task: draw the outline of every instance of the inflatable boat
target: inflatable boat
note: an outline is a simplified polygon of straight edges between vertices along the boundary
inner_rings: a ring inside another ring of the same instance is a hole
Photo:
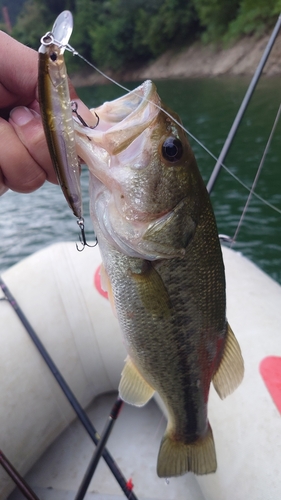
[[[198,477],[191,473],[166,481],[156,476],[156,462],[160,441],[166,424],[160,401],[156,398],[141,409],[124,405],[107,445],[109,451],[127,479],[136,497],[145,500],[205,500],[281,500],[281,333],[280,329],[281,287],[241,254],[223,247],[227,285],[227,317],[240,343],[245,362],[245,378],[240,387],[222,402],[211,388],[209,404],[209,417],[213,431],[217,453],[218,467],[216,474]],[[105,294],[100,286],[99,269],[101,260],[98,248],[77,252],[74,243],[59,243],[42,250],[23,260],[2,274],[3,281],[9,289],[82,407],[87,409],[88,416],[100,433],[117,394],[120,376],[126,355],[120,330]],[[72,408],[11,305],[0,289],[0,375],[1,381],[0,404],[0,448],[20,474],[24,476],[40,500],[74,500],[80,483],[94,451],[94,445],[75,416]],[[102,458],[84,499],[112,500],[126,498]],[[18,500],[23,498],[4,469],[0,465],[0,500]]]

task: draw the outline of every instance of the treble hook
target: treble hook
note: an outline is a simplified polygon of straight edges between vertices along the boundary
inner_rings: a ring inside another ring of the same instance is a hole
[[[100,119],[96,112],[94,110],[94,113],[97,119],[97,123],[93,126],[89,126],[81,116],[81,115],[78,114],[78,105],[76,101],[72,101],[71,104],[72,111],[76,116],[83,126],[87,127],[88,128],[94,129],[98,126]]]
[[[82,245],[82,248],[79,249],[77,242],[76,245],[76,249],[80,252],[84,250],[85,246],[91,247],[95,247],[97,244],[98,242],[96,237],[96,241],[94,245],[89,245],[86,240],[84,224],[84,220],[82,217],[77,220],[77,223],[80,229],[81,233],[79,236],[80,241]]]

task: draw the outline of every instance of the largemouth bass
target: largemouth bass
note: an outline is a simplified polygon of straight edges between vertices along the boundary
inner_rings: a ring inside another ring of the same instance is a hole
[[[126,402],[139,406],[144,405],[157,390],[168,410],[168,424],[159,451],[157,470],[159,477],[178,476],[190,470],[199,475],[214,472],[217,466],[213,436],[207,415],[208,394],[211,380],[221,399],[231,393],[240,383],[243,377],[243,361],[238,343],[226,320],[226,305],[224,268],[216,224],[210,200],[185,133],[174,120],[180,118],[170,110],[168,116],[152,82],[146,81],[134,91],[112,102],[105,103],[95,110],[101,120],[95,131],[75,123],[76,145],[78,154],[89,167],[90,179],[91,213],[102,256],[104,269],[103,278],[123,332],[128,355],[122,374],[119,390],[121,398]]]

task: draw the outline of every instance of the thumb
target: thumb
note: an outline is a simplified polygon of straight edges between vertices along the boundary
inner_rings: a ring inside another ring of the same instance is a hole
[[[14,129],[18,137],[25,147],[32,158],[46,174],[46,177],[50,182],[57,183],[56,175],[52,163],[47,146],[40,114],[34,110],[26,107],[21,106],[13,109],[10,114],[9,124],[10,123]]]

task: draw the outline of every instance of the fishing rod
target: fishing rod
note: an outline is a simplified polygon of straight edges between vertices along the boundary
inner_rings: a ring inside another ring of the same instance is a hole
[[[40,500],[31,488],[18,472],[5,455],[1,449],[0,452],[0,464],[6,471],[18,488],[27,500]]]
[[[100,437],[92,423],[73,393],[41,341],[34,330],[0,275],[0,286],[6,298],[13,308],[27,332],[43,358],[59,385],[71,405],[80,421],[97,447]],[[131,500],[137,500],[137,498],[128,486],[128,483],[122,473],[106,448],[103,448],[102,455],[104,459],[127,498]]]
[[[265,159],[271,143],[276,127],[281,114],[281,105],[280,103],[273,125],[265,148],[258,168],[249,194],[243,210],[239,221],[234,235],[230,241],[232,246],[236,241],[239,232],[247,211],[253,193],[256,186],[262,169],[265,161]]]
[[[260,61],[243,100],[230,130],[221,152],[218,158],[214,168],[207,185],[207,189],[210,194],[213,189],[214,185],[217,179],[223,165],[225,159],[244,114],[252,96],[256,86],[259,80],[264,67],[272,49],[280,29],[281,25],[281,14],[280,14]]]
[[[89,465],[83,479],[76,496],[74,500],[83,500],[87,491],[88,487],[96,469],[103,452],[114,425],[118,417],[124,402],[118,397],[115,402],[112,408],[105,427]],[[128,486],[129,481],[126,485]]]

